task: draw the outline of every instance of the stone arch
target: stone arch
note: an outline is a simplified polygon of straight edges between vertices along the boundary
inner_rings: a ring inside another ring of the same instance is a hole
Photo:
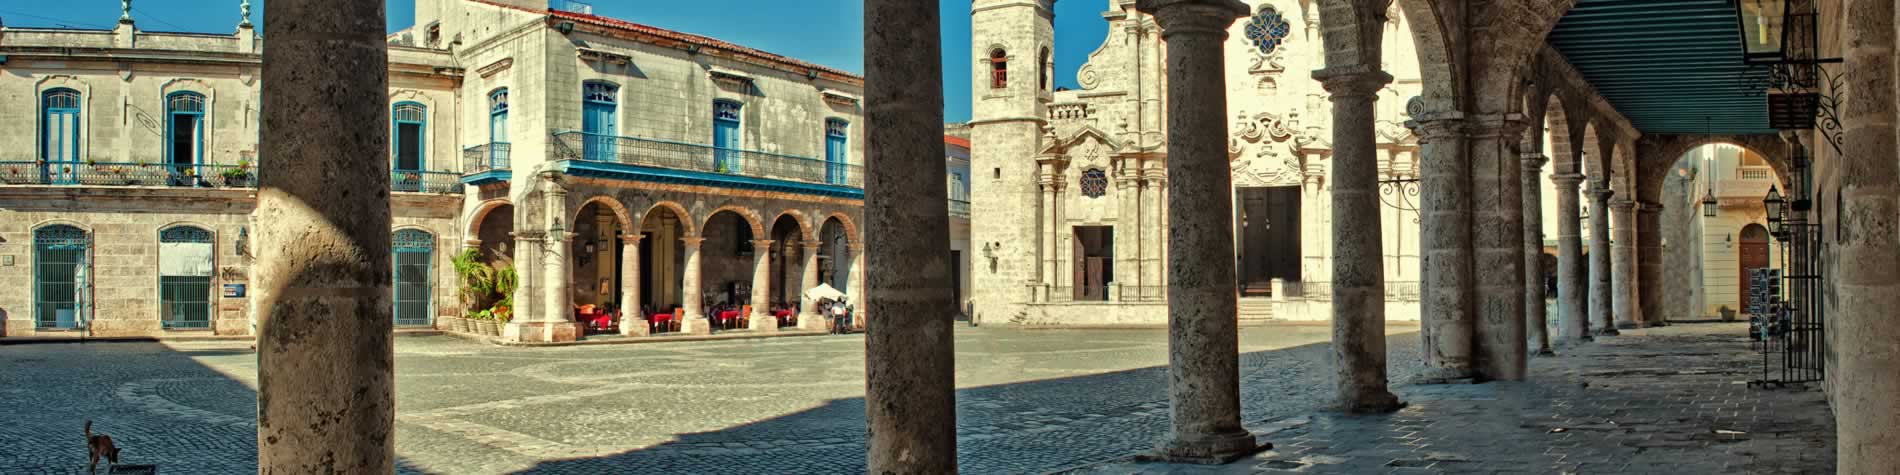
[[[1423,100],[1421,112],[1428,113],[1458,110],[1458,105],[1462,103],[1460,93],[1463,77],[1452,58],[1450,45],[1454,44],[1444,25],[1444,16],[1439,14],[1438,9],[1432,0],[1396,0],[1394,4],[1404,17],[1404,23],[1411,33],[1419,64]]]
[[[862,237],[859,233],[857,226],[853,221],[848,214],[841,212],[834,212],[824,217],[828,220],[836,219],[842,227],[846,236],[850,243],[854,244],[858,244],[862,242]]]
[[[771,223],[775,223],[786,216],[791,216],[797,223],[799,227],[800,239],[806,241],[815,239],[813,226],[809,217],[802,211],[795,209],[787,209],[772,218]]]
[[[658,201],[641,214],[640,226],[644,226],[646,219],[653,215],[654,211],[664,209],[674,214],[684,228],[681,234],[685,236],[699,236],[698,227],[691,215],[684,206],[672,201]],[[639,229],[639,227],[633,227],[632,229]]]
[[[1523,86],[1518,80],[1545,44],[1544,39],[1578,0],[1495,0],[1482,8],[1460,9],[1469,35],[1464,38],[1469,63],[1466,78],[1468,90],[1490,92],[1470,96],[1472,109],[1482,113],[1508,113],[1515,104],[1512,92]],[[1466,2],[1434,2],[1444,9],[1461,8]]]
[[[1573,132],[1567,109],[1560,94],[1547,94],[1541,99],[1546,101],[1543,118],[1549,138],[1545,146],[1546,154],[1551,157],[1553,170],[1557,173],[1578,173],[1580,164],[1576,154],[1582,150],[1574,138],[1581,137]]]
[[[30,240],[33,233],[43,228],[54,226],[68,226],[79,229],[84,232],[89,236],[94,235],[94,231],[91,226],[85,224],[77,221],[59,218],[53,218],[39,221],[28,227],[28,239]]]
[[[479,234],[482,224],[488,217],[491,212],[504,206],[513,206],[512,202],[505,198],[496,198],[485,200],[478,203],[476,208],[469,215],[469,221],[466,228],[465,235],[467,239],[478,239]]]
[[[1664,184],[1670,171],[1676,168],[1689,153],[1705,145],[1718,144],[1732,145],[1760,155],[1775,173],[1783,191],[1793,185],[1792,174],[1792,146],[1777,135],[1765,134],[1731,135],[1710,135],[1669,134],[1646,136],[1637,143],[1637,178],[1635,193],[1641,200],[1653,202],[1660,200]]]
[[[610,209],[616,217],[620,229],[629,230],[638,229],[634,226],[635,222],[624,204],[614,197],[605,195],[595,195],[577,203],[570,213],[570,225],[580,222],[580,213],[585,209],[587,205],[597,203]]]
[[[760,236],[768,236],[757,211],[738,205],[725,205],[711,210],[698,220],[700,229],[705,229],[710,223],[712,219],[722,212],[729,211],[739,216],[746,221],[756,239]]]

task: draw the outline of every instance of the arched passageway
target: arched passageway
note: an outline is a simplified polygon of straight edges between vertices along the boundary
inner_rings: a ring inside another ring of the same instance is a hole
[[[693,231],[691,223],[680,206],[662,202],[644,214],[639,227],[638,278],[639,304],[645,314],[659,314],[678,315],[684,311],[683,284],[685,261],[685,251],[682,239],[691,235]],[[654,325],[651,331],[661,333],[680,330],[676,324]]]
[[[573,221],[569,290],[577,318],[583,325],[584,331],[599,332],[615,330],[611,315],[626,306],[621,297],[626,279],[622,248],[624,242],[621,238],[626,232],[617,213],[605,201],[595,200],[583,204]]]
[[[776,316],[785,315],[795,315],[799,308],[806,270],[807,254],[816,250],[807,251],[804,227],[798,217],[788,213],[779,216],[773,223],[771,229],[770,282],[769,297],[772,314]],[[794,318],[778,318],[778,325],[782,327],[797,324]]]
[[[506,266],[512,267],[515,244],[513,234],[514,230],[514,207],[510,204],[499,204],[478,213],[475,219],[475,239],[479,241],[479,248],[485,263],[497,269]]]
[[[767,282],[755,282],[757,253],[771,251],[757,248],[756,241],[763,239],[757,231],[759,226],[738,209],[729,208],[717,210],[707,218],[701,232],[702,241],[698,254],[698,273],[702,308],[714,331],[746,328],[753,303],[754,285]]]
[[[850,264],[852,260],[850,253],[849,244],[851,240],[843,223],[836,216],[826,219],[819,231],[819,241],[820,245],[818,262],[820,267],[819,280],[841,291],[850,292]]]

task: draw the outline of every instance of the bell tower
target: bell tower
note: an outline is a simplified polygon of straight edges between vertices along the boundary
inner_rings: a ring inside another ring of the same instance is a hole
[[[1051,57],[1054,42],[1053,7],[1055,0],[974,0],[971,14],[973,67],[971,141],[971,248],[975,253],[971,266],[972,296],[981,319],[988,321],[1005,321],[1019,314],[1034,297],[1040,273],[1038,218],[1042,188],[1036,155],[1041,151],[1046,106],[1053,98],[1053,75]]]

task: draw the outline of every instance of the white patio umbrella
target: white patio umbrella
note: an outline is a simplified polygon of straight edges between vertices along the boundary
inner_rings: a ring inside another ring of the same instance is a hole
[[[803,297],[814,301],[827,300],[842,300],[847,296],[843,293],[827,284],[822,283],[818,286],[804,291]]]

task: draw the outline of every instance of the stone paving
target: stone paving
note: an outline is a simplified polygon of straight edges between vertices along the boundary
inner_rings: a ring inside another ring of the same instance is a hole
[[[1323,412],[1266,419],[1249,426],[1276,448],[1228,465],[1214,467],[1123,461],[1072,470],[1075,474],[1405,473],[1834,473],[1834,426],[1822,392],[1816,387],[1764,390],[1750,387],[1746,381],[1760,377],[1760,356],[1747,350],[1746,324],[1689,324],[1630,332],[1574,348],[1560,348],[1558,357],[1533,359],[1530,382],[1471,385],[1401,385],[1395,389],[1410,406],[1387,416],[1355,416]]]
[[[545,348],[499,347],[442,336],[397,338],[397,450],[404,473],[862,473],[864,466],[863,337],[852,335],[768,339]],[[255,355],[241,342],[176,342],[0,345],[0,400],[9,415],[0,426],[0,473],[79,473],[87,455],[79,429],[88,418],[125,448],[125,463],[157,464],[163,473],[255,473]],[[1099,463],[1151,448],[1167,431],[1166,336],[1162,330],[1021,330],[959,327],[956,331],[960,465],[969,473],[1038,473]],[[1286,324],[1241,329],[1244,420],[1274,419],[1320,410],[1331,396],[1330,330],[1326,325]],[[1402,381],[1418,371],[1416,324],[1393,323],[1390,343],[1395,376]]]

